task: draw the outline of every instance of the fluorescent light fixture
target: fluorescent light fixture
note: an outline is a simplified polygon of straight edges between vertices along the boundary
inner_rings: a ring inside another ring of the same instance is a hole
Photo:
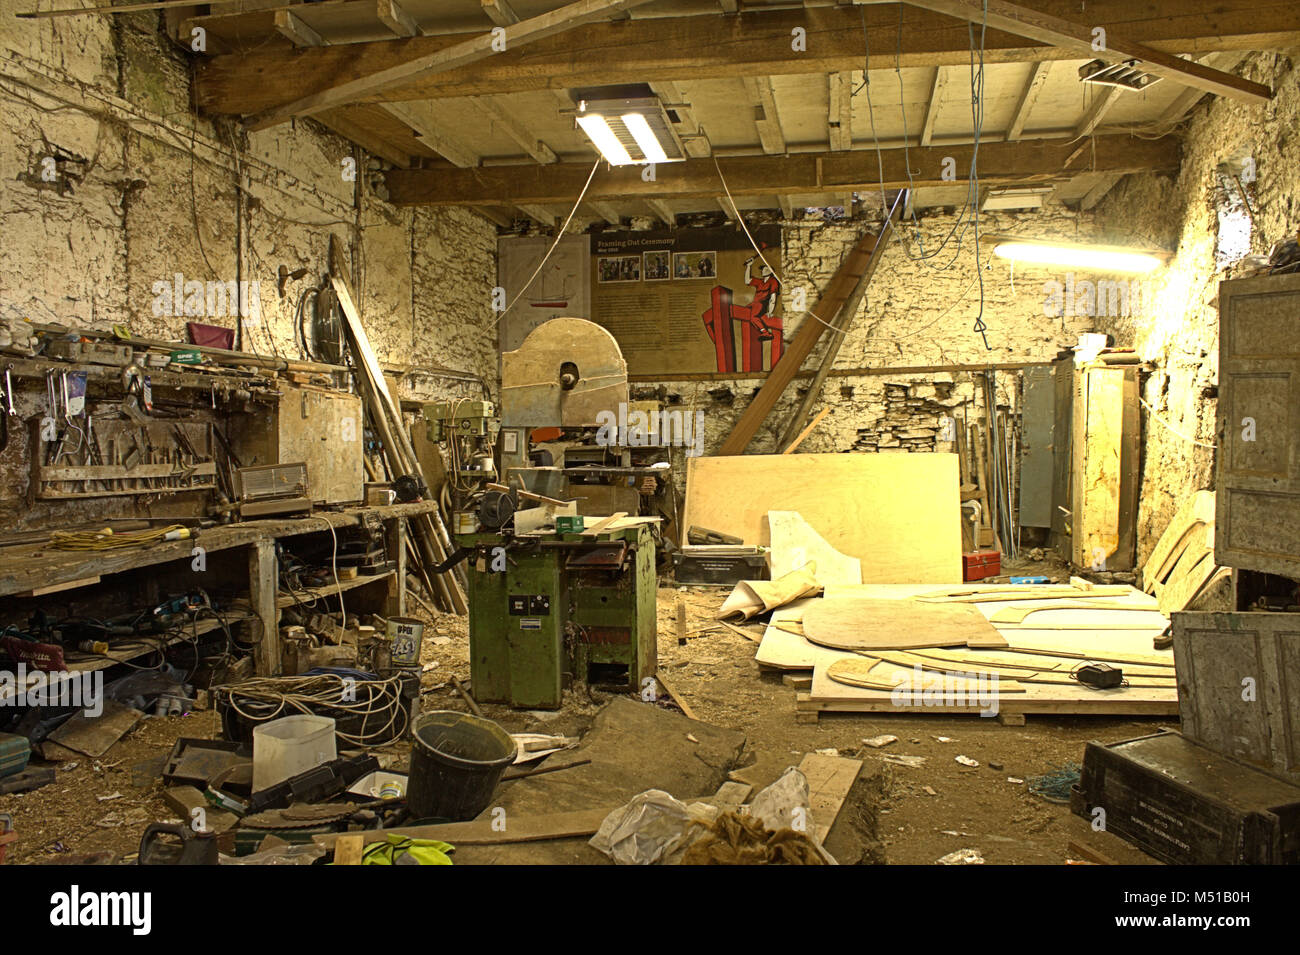
[[[981,211],[1017,209],[1036,209],[1042,207],[1046,198],[1053,190],[1052,185],[1042,187],[1014,187],[994,188],[988,192],[981,207]]]
[[[994,255],[1016,262],[1069,267],[1097,271],[1141,274],[1150,272],[1168,262],[1169,253],[1152,250],[1092,245],[1074,245],[1009,237],[986,237],[992,242]]]
[[[633,159],[610,127],[604,116],[596,113],[583,113],[577,116],[577,122],[596,146],[602,155],[611,165],[620,166],[633,163]]]
[[[643,114],[630,112],[623,114],[620,118],[636,142],[647,162],[653,163],[666,162],[667,156]]]

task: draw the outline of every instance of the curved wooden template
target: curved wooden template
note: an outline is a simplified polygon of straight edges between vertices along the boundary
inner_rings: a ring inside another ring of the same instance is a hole
[[[1100,585],[1089,591],[1072,588],[1062,588],[1054,591],[1030,593],[1024,592],[1030,585],[1023,585],[1014,592],[997,592],[988,594],[950,595],[952,596],[922,595],[911,599],[926,603],[984,603],[1028,600],[1063,599],[1092,599],[1126,595],[1133,591],[1126,585]]]
[[[1045,655],[1036,655],[1026,651],[994,651],[986,650],[974,651],[964,654],[960,651],[950,652],[939,650],[914,650],[910,651],[894,651],[936,662],[977,668],[989,665],[1028,672],[1067,672],[1080,662],[1094,661],[1101,662],[1115,662],[1092,656],[1080,656],[1069,659]],[[1136,662],[1123,662],[1126,671],[1136,671],[1139,676],[1175,679],[1174,663]],[[1026,660],[1036,659],[1042,662],[1017,662],[1016,657]],[[866,652],[862,655],[877,656],[881,653]]]
[[[998,677],[999,687],[1008,682],[1059,685],[1078,685],[1078,681],[1071,676],[1071,671],[1086,661],[1073,662],[1068,669],[1049,670],[1039,669],[1027,669],[1016,666],[1007,667],[989,662],[965,666],[960,662],[947,664],[922,658],[907,651],[879,651],[861,656],[909,669],[919,665],[924,670],[931,672],[958,673],[981,673]],[[1129,686],[1136,688],[1176,688],[1176,675],[1135,674],[1132,678],[1126,670]],[[1010,673],[1004,674],[1003,669],[1011,669]]]
[[[1058,601],[1031,607],[1008,607],[997,610],[989,619],[994,625],[1023,623],[1026,617],[1038,612],[1058,610],[1124,611],[1146,613],[1159,613],[1158,605],[1142,606],[1111,601],[1100,601],[1093,603],[1079,603],[1067,601]],[[1042,624],[1041,629],[1056,629],[1052,625]],[[1143,629],[1140,624],[1132,629]]]
[[[900,687],[906,687],[913,692],[926,693],[925,686],[912,688],[910,681],[905,678],[914,675],[914,668],[897,666],[876,658],[865,656],[836,661],[827,668],[827,676],[835,682],[850,686],[887,692],[892,692]],[[1015,681],[1005,680],[997,677],[997,693],[1025,693],[1025,687]],[[980,685],[978,680],[965,679],[958,681],[954,680],[950,689],[971,692],[979,691]],[[882,663],[895,668],[891,671],[876,670]],[[905,679],[889,681],[890,675],[898,675]]]

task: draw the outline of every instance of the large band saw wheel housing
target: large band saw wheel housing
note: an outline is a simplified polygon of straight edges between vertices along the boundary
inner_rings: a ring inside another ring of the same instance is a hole
[[[602,326],[580,318],[561,317],[545,322],[530,332],[518,349],[502,354],[502,427],[582,427],[598,425],[597,415],[603,411],[617,414],[620,404],[628,401],[627,367],[615,338]]]

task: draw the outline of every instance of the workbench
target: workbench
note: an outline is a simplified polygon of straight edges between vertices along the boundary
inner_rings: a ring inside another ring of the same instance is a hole
[[[312,590],[315,595],[326,597],[367,588],[368,604],[382,607],[388,615],[404,615],[406,607],[406,520],[435,510],[434,501],[371,507],[356,507],[333,511],[319,511],[309,516],[244,522],[198,530],[193,539],[153,544],[119,551],[94,552],[57,550],[44,541],[0,547],[0,598],[26,597],[35,599],[94,585],[116,574],[177,564],[190,565],[197,545],[208,555],[237,550],[246,551],[248,615],[227,615],[227,622],[248,622],[257,675],[275,675],[280,669],[279,611],[293,604],[294,596],[279,593],[275,545],[278,539],[382,523],[389,552],[397,565],[395,570],[338,582]],[[68,650],[68,672],[83,672],[103,669],[158,649],[156,641],[129,655],[92,656]],[[198,624],[199,635],[221,625],[210,618]],[[176,640],[193,638],[194,631],[189,629]]]

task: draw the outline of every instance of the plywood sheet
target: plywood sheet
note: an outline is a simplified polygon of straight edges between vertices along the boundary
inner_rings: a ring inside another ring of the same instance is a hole
[[[689,459],[683,526],[700,525],[739,536],[748,544],[763,544],[765,515],[770,511],[796,511],[837,550],[860,561],[863,583],[960,583],[962,579],[958,464],[956,454],[849,453],[699,457]]]
[[[829,544],[822,535],[797,512],[787,511],[769,511],[764,521],[767,529],[765,544],[770,547],[769,560],[772,578],[777,578],[811,563],[815,563],[817,580],[823,584],[861,584],[861,564],[858,559],[841,553]]]
[[[886,600],[866,598],[842,598],[816,600],[804,611],[803,626],[806,637],[814,643],[835,649],[847,650],[896,649],[963,646],[1005,646],[1006,642],[978,608],[965,604],[927,604],[912,600]]]
[[[1074,407],[1073,478],[1074,495],[1073,514],[1073,561],[1076,565],[1100,569],[1115,569],[1108,561],[1118,552],[1120,532],[1120,469],[1124,398],[1124,370],[1120,368],[1090,368],[1077,373]]]

